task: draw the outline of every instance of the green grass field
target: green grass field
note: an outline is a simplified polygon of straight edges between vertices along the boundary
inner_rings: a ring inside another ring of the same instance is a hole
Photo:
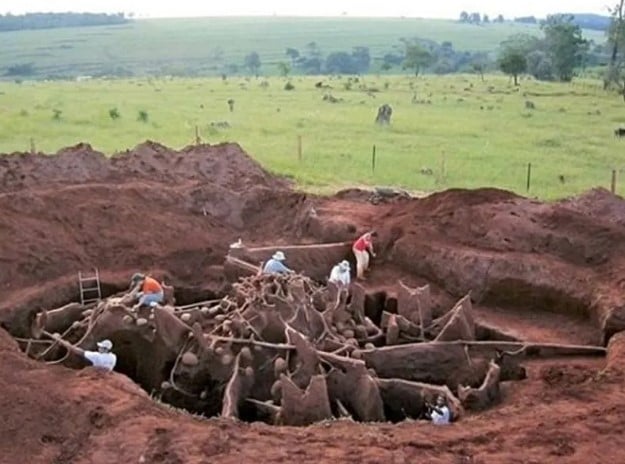
[[[451,41],[456,49],[467,51],[494,51],[503,40],[516,33],[540,34],[539,26],[510,23],[475,26],[447,20],[384,18],[297,18],[265,17],[261,18],[211,18],[138,20],[128,25],[22,31],[0,33],[0,77],[11,66],[33,62],[37,76],[116,75],[128,70],[133,75],[218,75],[226,64],[242,65],[246,54],[257,50],[263,64],[260,72],[266,75],[277,74],[276,63],[288,60],[284,52],[288,46],[304,51],[307,43],[316,42],[324,55],[334,51],[350,51],[355,46],[366,46],[370,48],[374,71],[384,53],[392,52],[394,46],[401,46],[399,39],[417,37],[434,40],[438,42]],[[605,39],[604,33],[595,31],[585,31],[586,37],[602,43]]]
[[[349,185],[395,185],[415,191],[431,191],[451,187],[495,186],[525,193],[527,163],[533,166],[531,195],[549,199],[571,195],[598,185],[609,187],[612,169],[623,169],[623,143],[613,136],[613,129],[625,121],[622,100],[601,90],[599,81],[578,81],[571,84],[555,84],[524,80],[518,90],[505,77],[487,76],[484,83],[475,75],[443,77],[366,77],[363,83],[380,91],[368,94],[358,88],[362,82],[345,91],[346,78],[326,80],[333,90],[317,90],[313,84],[321,78],[294,78],[295,91],[284,91],[285,79],[172,79],[98,80],[79,82],[52,82],[0,83],[0,152],[28,151],[32,137],[38,150],[49,152],[84,141],[107,153],[123,150],[149,139],[177,148],[193,143],[196,124],[205,142],[235,141],[271,171],[293,177],[305,190],[326,191]],[[380,104],[389,102],[394,110],[391,127],[378,127],[373,123]],[[227,121],[231,127],[224,129],[211,128],[211,122]],[[328,91],[342,102],[330,103],[321,99]],[[372,145],[377,148],[375,173],[371,169]],[[298,136],[302,137],[303,159],[297,159]],[[111,108],[117,108],[121,117],[115,121],[108,116]],[[137,119],[141,109],[150,115],[146,123]],[[235,99],[235,112],[228,111],[227,99]],[[525,100],[531,100],[537,109],[526,109]],[[58,120],[53,119],[53,110],[63,111]],[[427,103],[412,103],[413,94]],[[420,171],[430,168],[432,175]]]

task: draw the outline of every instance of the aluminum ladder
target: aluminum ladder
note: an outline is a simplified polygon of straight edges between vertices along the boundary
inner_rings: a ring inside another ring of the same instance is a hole
[[[95,268],[92,274],[85,274],[79,271],[78,276],[81,304],[83,305],[99,301],[101,298],[101,290],[99,272],[97,268]]]

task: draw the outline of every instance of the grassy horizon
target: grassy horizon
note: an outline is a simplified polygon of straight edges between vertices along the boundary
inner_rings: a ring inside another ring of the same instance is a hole
[[[37,77],[89,75],[118,75],[129,72],[136,76],[155,75],[219,75],[224,67],[230,64],[242,65],[246,54],[257,50],[263,64],[259,72],[265,75],[278,75],[277,63],[288,60],[285,51],[288,46],[304,51],[308,43],[315,42],[324,55],[337,51],[351,51],[354,46],[366,46],[370,48],[373,72],[377,72],[383,55],[403,47],[400,38],[412,39],[418,37],[439,42],[450,41],[458,51],[495,51],[500,42],[517,33],[540,34],[539,26],[509,22],[479,25],[463,24],[450,20],[407,18],[364,18],[215,17],[211,18],[143,19],[122,25],[0,32],[0,77],[10,66],[33,63]],[[605,34],[595,31],[584,31],[585,36],[598,42],[605,41]]]
[[[622,142],[613,136],[614,128],[625,123],[622,99],[602,91],[600,81],[577,81],[572,84],[547,83],[524,79],[517,89],[503,76],[487,76],[484,82],[472,74],[442,77],[370,76],[347,87],[348,78],[292,77],[293,91],[284,91],[285,79],[172,79],[93,80],[78,83],[52,82],[0,83],[0,152],[29,151],[32,137],[37,149],[49,153],[83,141],[108,154],[131,148],[149,139],[179,149],[194,142],[196,125],[204,142],[235,141],[270,171],[293,178],[302,189],[325,192],[349,185],[393,185],[413,191],[427,192],[452,187],[499,187],[525,194],[527,164],[532,162],[532,196],[550,199],[576,194],[596,186],[610,187],[611,169],[623,169]],[[394,108],[390,127],[379,127],[374,124],[377,108],[385,102]],[[376,144],[376,171],[371,170],[372,145]],[[303,156],[300,161],[297,154],[298,136],[302,136]],[[322,78],[332,89],[317,89],[314,84]],[[217,128],[210,123],[227,122],[230,128]],[[229,111],[227,99],[235,99],[234,113]],[[338,102],[323,101],[324,94],[331,94]],[[112,119],[109,113],[115,108],[120,118]],[[147,113],[147,122],[139,119],[140,111]],[[525,108],[528,100],[534,103],[535,109]]]

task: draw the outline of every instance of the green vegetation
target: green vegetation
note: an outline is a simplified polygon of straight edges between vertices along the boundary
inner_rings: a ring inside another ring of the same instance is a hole
[[[95,80],[79,82],[0,82],[0,152],[29,151],[32,137],[37,149],[48,152],[83,141],[106,153],[124,150],[149,139],[177,148],[193,143],[197,124],[202,139],[208,142],[235,141],[271,171],[290,176],[303,188],[322,192],[349,185],[395,185],[415,191],[429,191],[452,187],[496,186],[525,193],[527,164],[532,162],[532,194],[544,198],[555,198],[577,193],[595,186],[609,187],[612,169],[623,169],[623,141],[615,138],[612,131],[625,122],[620,99],[602,90],[602,82],[573,79],[572,84],[549,83],[521,78],[519,88],[504,76],[457,75],[440,77],[428,76],[368,76],[364,78],[323,78],[319,77],[253,78]],[[393,107],[391,126],[379,127],[373,123],[379,106],[387,102]],[[375,173],[371,169],[371,152],[375,143],[377,152]],[[298,160],[298,136],[302,137],[303,157]],[[285,92],[287,82],[293,83],[294,89]]]
[[[333,57],[334,66],[340,60],[342,69],[356,69],[360,72],[365,60],[371,72],[385,71],[391,74],[400,72],[406,43],[418,38],[432,49],[436,42],[437,54],[443,58],[432,64],[432,71],[442,73],[471,68],[471,63],[462,61],[462,52],[495,53],[501,42],[515,34],[541,35],[539,25],[510,22],[495,22],[472,24],[446,20],[385,18],[295,18],[266,17],[262,18],[213,18],[138,20],[121,25],[14,31],[0,33],[0,78],[64,78],[84,75],[122,77],[156,75],[194,76],[247,74],[278,75],[286,73],[283,63],[290,63],[291,74],[319,73],[331,53],[344,53]],[[584,36],[599,44],[605,42],[605,33],[600,31],[584,31]],[[363,48],[368,48],[366,57]]]

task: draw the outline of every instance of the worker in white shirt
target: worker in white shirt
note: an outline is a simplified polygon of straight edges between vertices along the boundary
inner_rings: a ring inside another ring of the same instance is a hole
[[[328,281],[340,285],[349,286],[351,280],[350,271],[350,265],[347,260],[343,260],[332,268],[331,273]]]
[[[60,345],[86,359],[91,362],[94,367],[108,371],[112,371],[115,367],[117,358],[115,354],[111,352],[113,346],[111,340],[104,340],[97,343],[98,351],[88,351],[74,346],[62,339],[59,334],[54,334],[53,337]]]
[[[439,395],[436,401],[436,405],[427,405],[428,411],[425,416],[431,420],[432,424],[439,425],[449,424],[451,421],[451,413],[449,407],[447,406],[445,397],[443,395]]]

